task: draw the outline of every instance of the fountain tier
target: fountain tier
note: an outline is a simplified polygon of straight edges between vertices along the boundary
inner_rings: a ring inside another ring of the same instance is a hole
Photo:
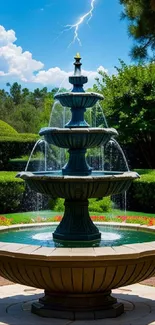
[[[32,312],[44,317],[65,318],[72,320],[79,319],[96,319],[119,316],[123,311],[123,305],[117,302],[117,300],[111,296],[111,290],[117,288],[139,282],[154,275],[155,273],[155,241],[138,244],[131,244],[114,247],[72,248],[64,248],[46,247],[0,242],[0,275],[5,277],[11,281],[33,287],[40,288],[45,290],[45,296],[39,299],[39,302],[32,304]],[[150,231],[150,227],[139,226],[135,225],[131,227],[128,224],[127,228],[135,229],[135,231]],[[23,228],[27,225],[18,225],[11,227],[5,227],[5,230],[14,229],[19,227]],[[114,225],[114,229],[118,227],[122,228],[122,224]],[[32,227],[37,225],[29,225]]]

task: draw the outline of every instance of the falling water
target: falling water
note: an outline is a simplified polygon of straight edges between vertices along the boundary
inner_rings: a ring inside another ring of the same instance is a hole
[[[125,191],[124,194],[124,211],[126,217],[127,214],[127,191]]]
[[[36,149],[38,145],[40,145],[46,141],[42,140],[38,140],[35,144],[31,152],[30,156],[26,165],[25,170],[26,172],[28,170],[29,164]]]
[[[99,102],[96,104],[96,108],[97,107],[99,113],[101,114],[101,126],[104,127],[108,128],[108,125],[105,115],[104,115],[102,107]],[[99,128],[99,125],[98,126]]]
[[[110,141],[112,144],[112,142],[116,144],[116,146],[120,152],[123,158],[123,160],[125,164],[127,171],[130,171],[127,160],[126,159],[125,155],[123,150],[119,144],[116,139],[112,138]]]
[[[50,116],[49,121],[49,125],[47,126],[51,127],[52,122],[52,118],[55,111],[56,105],[60,103],[58,102],[60,101],[56,100],[53,105],[52,107]]]
[[[45,171],[47,171],[47,147],[48,145],[46,141],[45,142]]]

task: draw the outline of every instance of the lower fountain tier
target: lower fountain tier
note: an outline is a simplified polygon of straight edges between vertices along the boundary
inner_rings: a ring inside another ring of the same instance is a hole
[[[0,242],[0,275],[11,281],[25,285],[45,290],[45,297],[40,300],[37,304],[33,304],[31,311],[41,316],[60,318],[77,318],[81,317],[88,319],[110,317],[115,317],[123,312],[123,307],[118,305],[115,299],[111,298],[110,294],[110,290],[139,282],[155,275],[155,241],[138,244],[131,244],[114,247],[70,248],[66,248],[44,247],[20,244]],[[144,230],[144,226],[134,225],[135,231]],[[149,231],[150,227],[146,227],[146,231]],[[119,223],[119,227],[123,226]]]
[[[53,198],[57,198],[59,197],[71,200],[86,200],[89,198],[93,198],[109,196],[116,194],[121,193],[127,190],[131,184],[133,180],[139,177],[138,173],[132,172],[97,172],[93,171],[91,176],[63,176],[61,171],[56,171],[54,172],[33,172],[35,173],[27,172],[20,172],[17,176],[25,180],[29,187],[37,192],[50,196]]]
[[[118,135],[117,131],[113,128],[60,128],[56,128],[47,127],[40,129],[39,135],[44,136],[44,137],[47,142],[47,143],[52,144],[58,147],[69,149],[84,149],[97,147],[105,144],[110,140],[112,136],[116,136]]]

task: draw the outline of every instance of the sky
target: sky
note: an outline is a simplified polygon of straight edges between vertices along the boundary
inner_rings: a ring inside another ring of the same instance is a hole
[[[13,83],[15,81],[21,83],[23,87],[27,87],[30,89],[47,86],[49,90],[55,87],[68,87],[68,76],[72,73],[74,57],[77,52],[81,54],[83,66],[83,73],[89,76],[89,80],[88,87],[92,86],[99,70],[107,71],[110,74],[115,73],[114,67],[119,65],[118,58],[124,60],[127,64],[131,63],[129,53],[133,41],[128,37],[127,26],[127,22],[119,18],[124,7],[119,4],[119,0],[16,0],[0,1],[0,88],[4,88],[7,82]],[[70,27],[78,22],[82,16],[89,12],[93,8],[92,15],[87,17],[79,27],[78,34],[80,41],[76,40],[73,43],[75,28]],[[91,2],[94,4],[91,8]]]

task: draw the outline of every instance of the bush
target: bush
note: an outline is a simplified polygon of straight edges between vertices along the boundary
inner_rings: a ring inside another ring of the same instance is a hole
[[[24,158],[19,158],[11,159],[10,158],[9,163],[8,167],[10,171],[24,171],[26,167],[26,166],[29,158],[28,155],[26,159],[26,157]],[[41,160],[40,160],[36,158],[32,158],[29,163],[28,168],[28,172],[29,170],[32,171],[37,171],[40,166],[41,169]],[[44,161],[43,164],[44,166]]]
[[[13,212],[19,211],[20,209],[21,204],[25,188],[25,185],[22,179],[15,178],[16,173],[10,172],[0,172],[0,213],[4,213]]]
[[[106,198],[98,199],[89,199],[89,211],[94,212],[109,212],[112,208],[112,200],[111,202],[110,197],[104,197]]]
[[[155,170],[135,170],[140,174],[141,178],[134,181],[131,186],[128,192],[128,209],[135,211],[137,211],[155,213]]]
[[[35,143],[38,138],[38,136],[33,134],[18,134],[16,135],[11,136],[13,137],[4,136],[0,137],[0,170],[9,170],[9,164],[8,166],[9,160],[10,158],[14,158],[19,157],[26,154],[30,154],[31,150],[32,150]]]
[[[5,122],[1,120],[0,121],[0,137],[3,136],[11,137],[12,136],[18,136],[18,133],[15,129]]]
[[[107,198],[99,199],[89,199],[89,211],[92,212],[107,212],[111,210],[112,208],[112,203],[109,197],[105,197]],[[50,203],[50,208],[55,211],[57,212],[61,212],[64,211],[64,199],[60,198],[56,200],[51,200]]]
[[[57,212],[61,212],[64,211],[64,202],[65,200],[61,198],[56,199],[58,200],[53,201],[53,210]],[[51,208],[51,205],[50,206]]]

